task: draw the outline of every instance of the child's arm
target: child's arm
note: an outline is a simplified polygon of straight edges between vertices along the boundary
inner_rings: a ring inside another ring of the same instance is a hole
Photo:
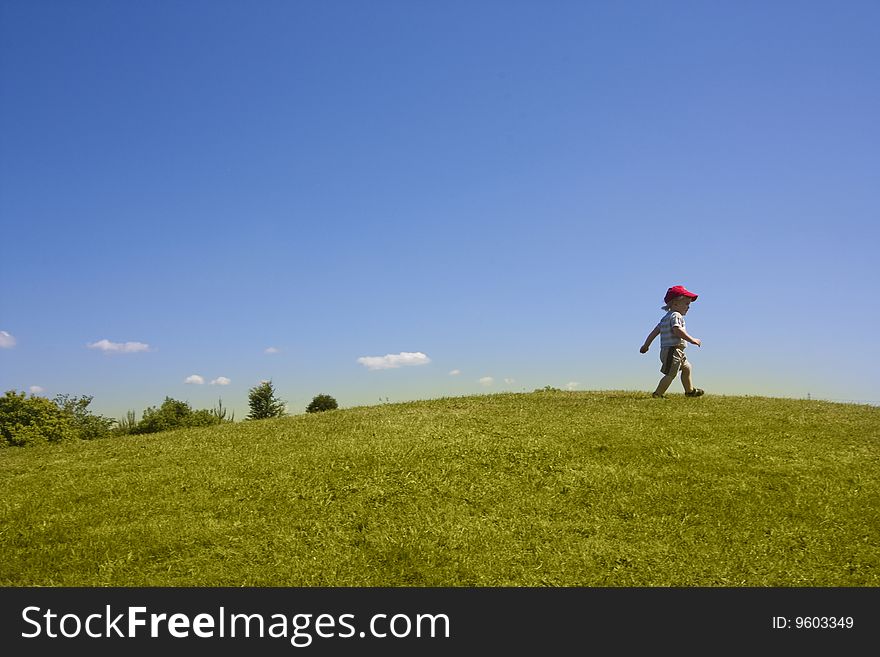
[[[685,330],[678,326],[673,326],[673,333],[677,336],[697,346],[701,346],[701,340],[694,338],[688,334]]]
[[[640,349],[640,353],[644,354],[648,352],[651,344],[656,337],[660,334],[660,325],[658,324],[647,337],[643,345]]]

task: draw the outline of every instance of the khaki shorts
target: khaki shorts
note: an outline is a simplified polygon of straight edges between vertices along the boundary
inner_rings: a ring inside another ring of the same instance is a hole
[[[660,370],[664,375],[671,376],[675,376],[687,361],[684,351],[684,347],[669,347],[661,349],[660,354],[661,366]]]

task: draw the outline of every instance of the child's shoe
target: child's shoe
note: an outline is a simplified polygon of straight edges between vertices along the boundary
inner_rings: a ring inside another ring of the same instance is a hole
[[[698,397],[704,395],[704,389],[695,388],[691,391],[685,393],[685,396],[690,397]]]
[[[655,398],[661,398],[665,399],[666,398],[665,395],[662,394],[652,393],[652,397]]]

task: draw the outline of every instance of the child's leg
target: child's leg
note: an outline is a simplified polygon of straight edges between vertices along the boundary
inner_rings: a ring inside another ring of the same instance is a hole
[[[663,377],[660,381],[654,393],[655,396],[659,396],[663,395],[674,380],[676,376],[676,372],[674,372]]]
[[[681,367],[681,381],[685,392],[691,392],[693,388],[691,376],[692,372],[690,362],[685,360]]]
[[[677,376],[679,367],[683,358],[683,353],[678,349],[671,347],[661,348],[660,359],[662,364],[660,373],[664,373],[664,377],[659,382],[653,396],[658,397],[663,396],[671,384]]]

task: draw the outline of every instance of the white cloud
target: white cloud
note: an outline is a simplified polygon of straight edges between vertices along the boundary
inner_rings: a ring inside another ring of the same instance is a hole
[[[29,391],[34,394],[38,394],[44,392],[45,390],[43,387],[36,385],[29,387]]]
[[[494,378],[490,376],[486,376],[479,379],[479,383],[484,386],[487,387],[491,386],[494,382]]]
[[[510,385],[514,383],[515,383],[515,379],[511,378],[505,378],[504,381],[505,384]]]
[[[221,376],[211,381],[210,385],[228,385],[232,382],[229,378]]]
[[[115,343],[105,339],[86,345],[91,349],[96,349],[108,353],[132,353],[150,351],[149,344],[138,342]]]
[[[9,333],[5,331],[0,331],[0,348],[13,348],[16,344],[16,338]]]
[[[358,358],[357,362],[372,370],[391,369],[398,368],[402,366],[415,366],[427,364],[431,362],[426,354],[419,352],[402,352],[398,354],[388,354],[384,356],[371,356]]]
[[[574,382],[570,382],[566,385],[566,389],[569,391],[573,391],[582,384],[578,383],[580,382],[576,382],[572,381]]]
[[[186,384],[193,384],[200,385],[204,384],[204,379],[201,375],[193,374],[186,378],[184,382]]]
[[[448,373],[451,376],[459,376],[461,373],[462,372],[458,369],[454,369]]]
[[[276,347],[269,347],[264,350],[265,355],[266,354],[275,354],[280,353],[280,349]]]

